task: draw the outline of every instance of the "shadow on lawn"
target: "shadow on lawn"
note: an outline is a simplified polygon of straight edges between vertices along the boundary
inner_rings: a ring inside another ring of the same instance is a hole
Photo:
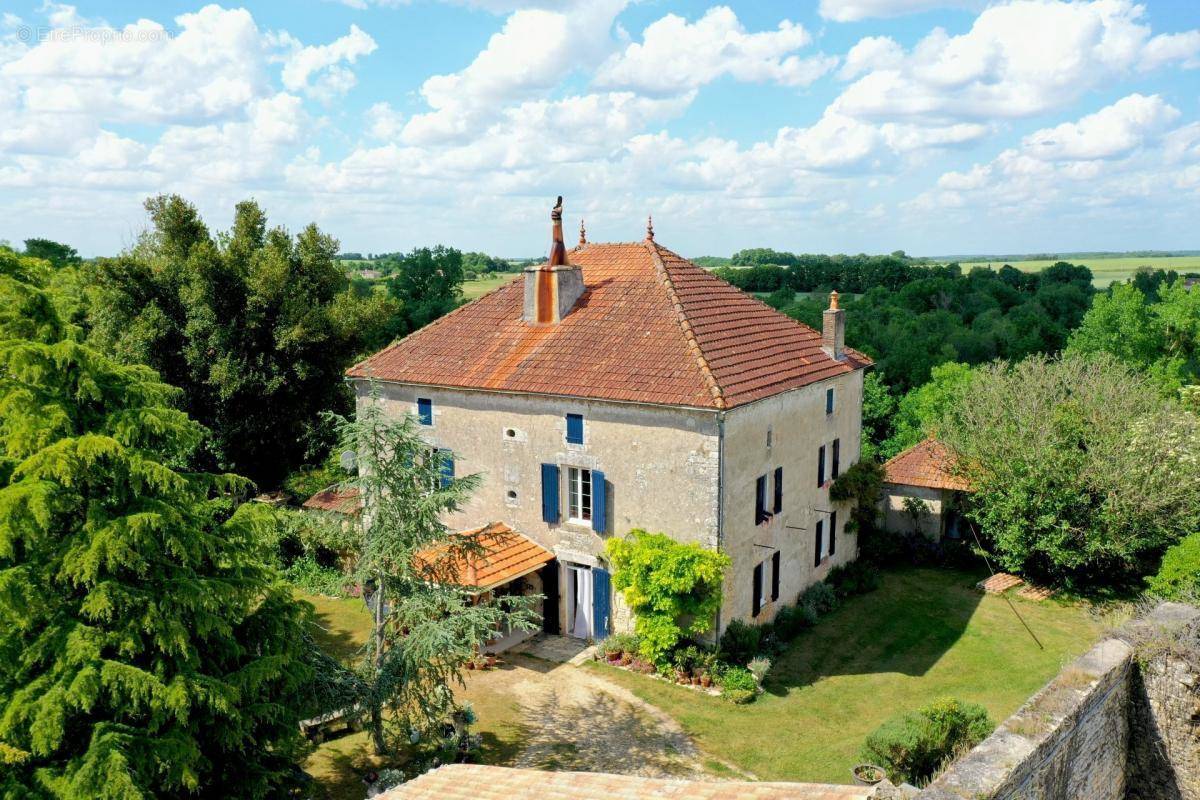
[[[840,675],[896,673],[912,676],[923,676],[961,638],[984,596],[973,584],[983,576],[956,570],[929,568],[910,568],[885,571],[878,590],[850,599],[795,639],[775,661],[763,684],[766,693],[784,695],[794,688],[809,685],[824,677]]]

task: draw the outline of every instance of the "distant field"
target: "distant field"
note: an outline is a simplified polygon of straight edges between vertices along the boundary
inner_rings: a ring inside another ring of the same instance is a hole
[[[464,297],[468,300],[474,300],[504,285],[518,277],[521,273],[493,273],[485,277],[475,280],[468,280],[463,282],[462,287]]]
[[[1200,273],[1200,256],[1153,256],[1149,257],[1113,257],[1109,258],[1089,257],[1061,258],[1072,263],[1085,265],[1092,271],[1094,278],[1093,284],[1098,288],[1105,288],[1112,283],[1127,280],[1140,268],[1147,267],[1153,269],[1174,270],[1181,273],[1192,271]],[[959,262],[965,271],[975,266],[983,266],[998,269],[1006,262],[1025,272],[1038,272],[1055,263],[1059,259],[1047,260],[972,262]]]

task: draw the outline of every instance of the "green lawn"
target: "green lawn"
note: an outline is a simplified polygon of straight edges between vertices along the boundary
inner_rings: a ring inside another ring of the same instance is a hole
[[[1003,599],[983,595],[973,588],[980,575],[951,570],[915,569],[887,573],[877,591],[849,601],[796,640],[776,662],[766,681],[766,693],[749,706],[740,706],[633,673],[598,664],[588,665],[675,717],[705,751],[765,779],[847,783],[864,737],[886,718],[946,695],[983,704],[999,723],[1071,660],[1099,637],[1101,626],[1083,605],[1011,600],[1046,647],[1040,651]]]
[[[502,286],[519,277],[522,273],[491,273],[476,280],[467,280],[462,283],[463,297],[469,301],[474,300]]]
[[[470,702],[479,718],[473,729],[483,737],[482,759],[487,763],[509,764],[520,748],[523,735],[519,722],[517,705],[503,689],[505,674],[498,672],[488,672],[486,686],[476,673],[468,673],[467,687],[456,687],[456,696],[462,702]],[[387,760],[373,756],[367,732],[359,732],[336,737],[317,746],[302,767],[317,780],[330,800],[360,800],[365,793],[360,777],[369,770],[376,770],[391,765]],[[297,596],[315,606],[311,629],[314,639],[323,650],[346,663],[352,663],[362,650],[370,633],[371,619],[361,599],[332,597],[297,592]]]

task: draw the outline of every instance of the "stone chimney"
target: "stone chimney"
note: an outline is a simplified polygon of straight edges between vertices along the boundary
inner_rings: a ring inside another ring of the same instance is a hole
[[[551,213],[552,237],[549,258],[546,264],[525,269],[523,321],[541,325],[556,324],[569,314],[585,288],[580,267],[567,264],[567,253],[564,242],[562,224],[562,198],[561,195]]]
[[[844,360],[845,311],[839,308],[838,301],[838,294],[835,289],[830,295],[830,304],[828,309],[823,312],[822,350],[828,355],[836,360]]]

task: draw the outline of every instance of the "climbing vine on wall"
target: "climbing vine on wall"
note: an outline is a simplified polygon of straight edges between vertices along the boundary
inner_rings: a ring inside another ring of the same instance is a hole
[[[708,631],[720,606],[724,571],[730,564],[729,556],[692,544],[680,543],[663,534],[633,528],[626,538],[609,540],[606,547],[613,570],[613,585],[622,595],[635,615],[635,627],[642,655],[657,663],[662,661],[684,637],[698,635]]]

